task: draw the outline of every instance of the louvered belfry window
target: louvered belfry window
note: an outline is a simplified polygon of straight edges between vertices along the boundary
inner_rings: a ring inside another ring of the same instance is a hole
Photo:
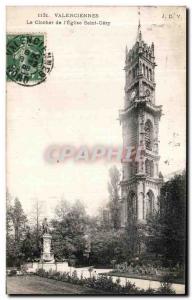
[[[151,150],[152,150],[153,133],[153,126],[150,120],[148,120],[145,124],[145,143],[146,149]]]

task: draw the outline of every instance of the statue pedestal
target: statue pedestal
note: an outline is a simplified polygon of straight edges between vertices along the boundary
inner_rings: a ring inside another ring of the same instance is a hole
[[[51,241],[52,237],[49,233],[45,233],[43,236],[43,252],[41,256],[41,260],[45,262],[53,263],[55,260],[54,261],[54,256],[52,252],[51,251]]]

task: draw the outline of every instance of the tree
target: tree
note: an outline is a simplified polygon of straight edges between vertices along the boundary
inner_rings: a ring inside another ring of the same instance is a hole
[[[15,198],[13,206],[11,202],[11,197],[9,193],[7,193],[7,265],[10,266],[16,265],[20,265],[23,256],[22,249],[22,245],[24,238],[25,240],[26,226],[27,220],[26,215],[25,215],[21,204],[18,198]]]
[[[32,224],[30,232],[30,236],[31,242],[33,249],[33,256],[37,258],[39,258],[40,257],[42,245],[41,240],[41,227],[40,223],[42,222],[43,210],[43,202],[38,200],[39,199],[35,199],[35,200],[31,214],[31,216],[30,220]]]
[[[154,253],[158,253],[162,257],[162,261],[165,265],[169,263],[174,264],[184,264],[185,250],[186,221],[186,178],[185,173],[181,174],[182,175],[177,175],[173,178],[165,183],[161,189],[160,200],[160,211],[156,213],[154,217],[149,218],[147,226],[148,230],[148,239],[147,244],[148,250]]]
[[[22,244],[21,248],[21,252],[23,253],[24,260],[27,261],[32,259],[33,257],[33,245],[30,232],[30,229],[27,225],[27,231],[26,236],[23,241]]]
[[[12,219],[14,230],[15,241],[18,242],[22,239],[23,235],[24,231],[25,233],[27,219],[26,215],[24,213],[21,203],[18,198],[15,198],[14,205],[12,209]]]
[[[102,266],[111,266],[112,261],[114,261],[118,263],[122,262],[127,261],[131,258],[130,243],[126,230],[124,231],[112,229],[110,230],[102,231],[96,230],[92,232],[91,241],[92,239],[91,248],[91,264],[94,264]]]
[[[111,260],[115,259],[115,250],[118,244],[118,235],[116,231],[112,230],[108,231],[99,231],[95,233],[92,237],[92,243],[91,262],[92,264],[101,265],[110,265],[111,261]]]
[[[55,214],[57,218],[57,219],[62,221],[65,217],[67,213],[68,213],[70,209],[70,205],[68,201],[64,198],[63,197],[57,206],[56,206],[55,210]]]
[[[6,196],[6,234],[8,239],[12,231],[12,209],[11,200],[11,196],[8,191],[7,189]]]
[[[14,258],[14,239],[13,230],[12,213],[12,209],[11,196],[7,189],[6,198],[6,253],[7,263],[8,267],[9,265],[11,266],[13,262]]]
[[[56,208],[56,218],[52,220],[53,232],[52,231],[53,239],[53,247],[55,256],[57,259],[61,259],[68,258],[75,255],[78,259],[83,257],[83,253],[85,246],[85,242],[84,238],[86,227],[88,223],[88,218],[86,214],[85,209],[82,203],[78,200],[72,205],[67,204],[62,200]]]
[[[109,207],[111,215],[111,217],[112,225],[114,229],[118,229],[120,226],[120,206],[119,202],[120,180],[120,173],[116,166],[112,166],[109,171],[110,181],[108,184],[108,189],[110,198]]]

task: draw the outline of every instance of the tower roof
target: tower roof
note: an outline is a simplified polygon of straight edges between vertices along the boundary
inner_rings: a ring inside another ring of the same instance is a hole
[[[136,41],[138,42],[142,40],[142,36],[141,27],[140,20],[139,18],[138,28]]]
[[[137,14],[139,14],[138,25],[136,39],[134,45],[128,50],[126,45],[125,54],[125,65],[126,63],[125,70],[127,66],[133,65],[138,58],[142,56],[148,60],[150,62],[155,65],[154,48],[154,43],[153,43],[150,45],[144,41],[142,34],[141,27],[140,16],[140,12]]]
[[[141,26],[140,17],[140,7],[138,7],[138,29],[136,41],[138,42],[142,40]]]

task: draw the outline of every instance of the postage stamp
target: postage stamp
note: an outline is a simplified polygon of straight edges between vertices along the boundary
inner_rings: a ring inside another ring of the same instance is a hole
[[[6,52],[7,58],[6,73],[8,81],[12,81],[20,85],[27,86],[34,86],[39,84],[45,81],[48,75],[53,68],[54,62],[54,58],[52,52],[47,52],[45,42],[45,34],[36,34],[21,34],[17,35],[11,34],[7,34],[7,39]]]

